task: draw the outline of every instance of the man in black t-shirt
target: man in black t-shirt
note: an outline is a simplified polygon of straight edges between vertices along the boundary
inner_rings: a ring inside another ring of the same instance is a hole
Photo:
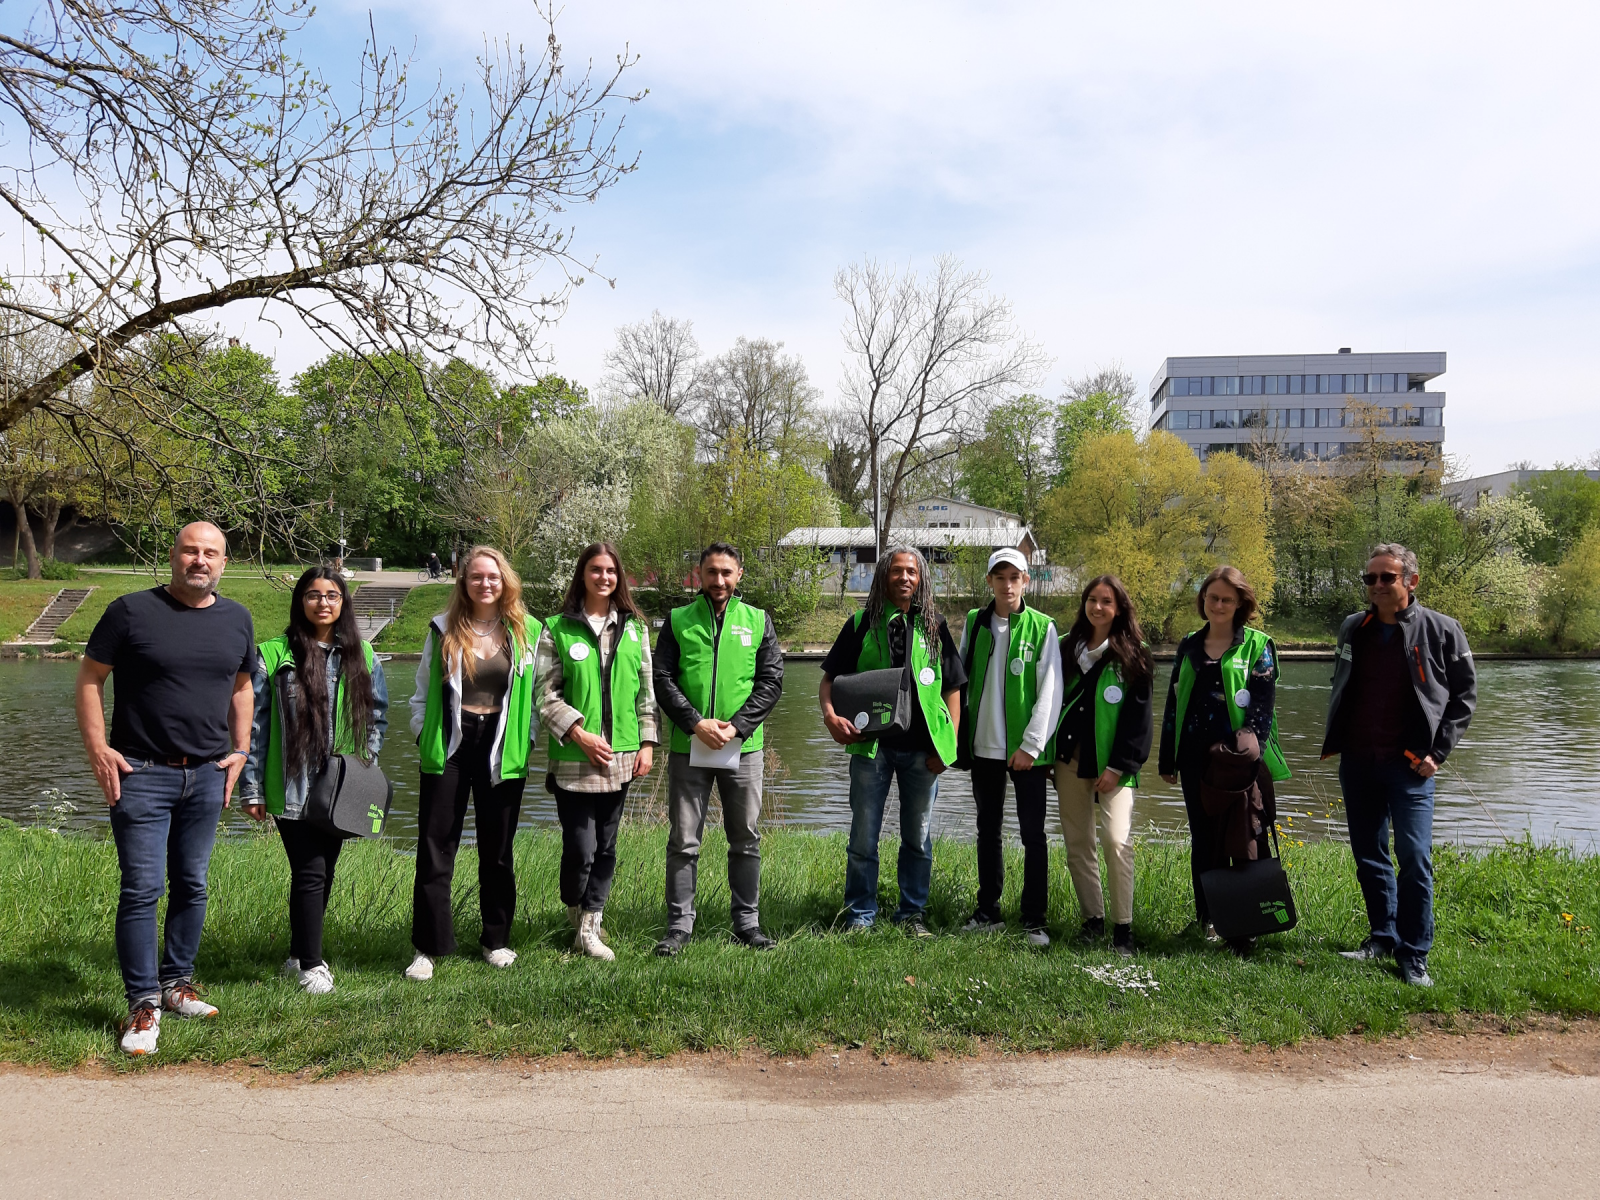
[[[130,1011],[121,1047],[135,1056],[155,1052],[162,1009],[183,1016],[211,1017],[218,1011],[197,996],[192,977],[207,905],[207,873],[219,819],[248,753],[253,706],[252,675],[256,655],[253,625],[247,609],[214,593],[227,561],[225,537],[215,525],[199,521],[181,529],[170,557],[171,583],[114,599],[92,632],[77,680],[77,717],[90,762],[107,800],[122,874],[115,938]],[[164,946],[158,965],[156,909],[166,880],[170,884]],[[116,677],[113,719],[108,739],[104,720],[104,686],[113,671]]]
[[[929,569],[923,556],[912,547],[891,547],[877,565],[865,608],[847,621],[823,663],[819,699],[825,726],[833,738],[849,750],[852,819],[842,913],[850,929],[869,928],[877,917],[878,844],[891,783],[899,786],[901,838],[897,869],[900,898],[893,920],[914,936],[927,936],[926,915],[932,872],[931,824],[939,777],[956,759],[960,690],[966,681],[965,670],[946,623],[936,612]],[[833,679],[866,670],[904,667],[910,645],[916,670],[912,727],[905,733],[868,739],[857,732],[868,720],[860,713],[856,724],[833,708]]]

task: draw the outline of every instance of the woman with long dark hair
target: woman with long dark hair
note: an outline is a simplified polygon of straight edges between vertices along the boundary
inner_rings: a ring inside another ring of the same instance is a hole
[[[1180,641],[1169,685],[1160,746],[1159,771],[1166,783],[1181,783],[1191,834],[1192,881],[1197,920],[1205,938],[1215,940],[1201,880],[1204,871],[1227,864],[1233,856],[1225,848],[1223,823],[1206,812],[1201,789],[1216,749],[1257,758],[1273,781],[1290,777],[1278,740],[1275,710],[1276,650],[1269,636],[1247,624],[1258,608],[1257,596],[1239,569],[1223,564],[1210,572],[1199,589],[1195,607],[1206,623]],[[1253,856],[1266,854],[1270,812],[1247,816],[1249,839],[1257,843]],[[1249,950],[1248,942],[1232,946],[1241,953]]]
[[[540,626],[525,613],[520,579],[503,553],[489,546],[475,546],[463,556],[447,609],[430,621],[411,701],[412,729],[418,735],[421,781],[412,939],[416,954],[405,975],[416,982],[432,979],[436,958],[456,951],[451,893],[454,867],[469,798],[473,803],[477,838],[482,957],[494,968],[508,968],[518,956],[508,943],[517,898],[512,852],[533,740],[536,735],[533,644]]]
[[[602,937],[603,910],[615,875],[617,833],[630,781],[649,774],[658,737],[648,624],[633,600],[620,554],[611,543],[593,543],[580,554],[560,613],[548,618],[537,646],[539,718],[550,733],[548,786],[554,794],[564,839],[558,887],[575,931],[575,950],[608,961],[616,957]]]
[[[1107,895],[1103,894],[1096,847],[1096,825],[1106,856],[1114,951],[1131,957],[1134,860],[1131,831],[1134,791],[1139,785],[1139,769],[1148,757],[1152,738],[1152,664],[1132,601],[1119,578],[1106,573],[1091,580],[1082,591],[1076,619],[1060,643],[1064,676],[1062,718],[1057,737],[1055,774],[1060,820],[1070,873],[1079,902],[1084,940],[1096,939],[1104,933]]]
[[[321,566],[306,570],[294,586],[286,633],[260,645],[254,680],[254,712],[250,754],[241,778],[241,795],[248,814],[259,821],[272,813],[291,866],[290,905],[290,955],[284,967],[309,994],[334,992],[334,980],[322,952],[324,918],[343,838],[301,820],[310,786],[333,754],[357,753],[369,763],[380,751],[387,724],[388,695],[383,671],[369,643],[360,638],[346,582],[336,568]]]

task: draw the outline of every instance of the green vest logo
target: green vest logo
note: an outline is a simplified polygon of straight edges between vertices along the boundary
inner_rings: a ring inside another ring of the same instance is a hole
[[[1274,917],[1279,924],[1288,924],[1289,918],[1286,904],[1282,901],[1264,901],[1259,903],[1262,914]]]
[[[385,815],[383,810],[375,805],[369,805],[368,816],[372,823],[372,834],[376,835],[381,833]]]

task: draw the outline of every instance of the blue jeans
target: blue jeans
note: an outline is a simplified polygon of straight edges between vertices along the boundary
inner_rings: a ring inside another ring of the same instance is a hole
[[[924,751],[897,751],[879,747],[876,756],[850,755],[850,803],[852,812],[843,909],[849,924],[870,924],[878,913],[879,842],[891,780],[899,780],[901,837],[897,867],[900,902],[893,919],[898,922],[921,916],[927,906],[931,884],[932,860],[931,820],[939,776],[928,769]]]
[[[192,978],[207,906],[207,872],[223,805],[226,772],[211,762],[183,769],[129,757],[133,772],[122,779],[120,799],[109,811],[122,877],[116,924],[116,947],[130,1006],[160,997],[162,987]],[[163,953],[157,961],[157,905],[170,878]]]
[[[1339,771],[1357,877],[1364,897],[1373,941],[1392,951],[1398,959],[1424,966],[1433,940],[1433,874],[1431,851],[1435,780],[1421,778],[1404,760],[1384,761],[1364,760],[1343,754]],[[1389,850],[1391,825],[1398,864],[1398,885]]]

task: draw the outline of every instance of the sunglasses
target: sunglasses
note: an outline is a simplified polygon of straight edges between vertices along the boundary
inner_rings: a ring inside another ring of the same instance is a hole
[[[1391,585],[1400,578],[1397,573],[1389,571],[1375,573],[1366,573],[1361,576],[1363,583],[1368,587],[1380,584]]]

